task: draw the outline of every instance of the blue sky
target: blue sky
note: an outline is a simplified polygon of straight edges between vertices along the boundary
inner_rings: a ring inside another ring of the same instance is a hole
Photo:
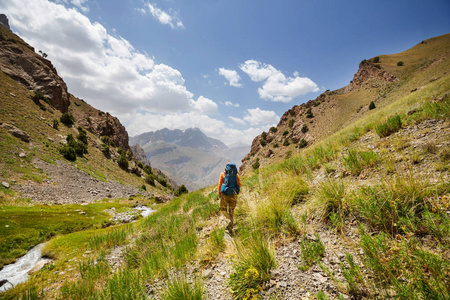
[[[31,0],[0,0],[0,12],[7,15],[13,30],[38,50],[45,52],[67,84],[69,91],[97,108],[117,116],[126,127],[130,136],[163,128],[178,129],[198,127],[209,136],[220,139],[228,145],[238,142],[249,144],[255,136],[277,124],[280,116],[291,107],[315,98],[324,91],[337,89],[348,84],[357,70],[360,61],[377,55],[401,52],[428,38],[450,33],[450,1],[425,1],[407,0],[389,1],[325,1],[315,0],[279,1],[213,0],[208,1],[146,0]]]

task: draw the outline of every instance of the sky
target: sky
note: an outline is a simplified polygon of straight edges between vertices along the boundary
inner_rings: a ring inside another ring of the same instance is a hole
[[[99,109],[118,117],[131,136],[164,128],[175,129],[200,128],[207,136],[218,139],[228,145],[239,143],[250,144],[254,137],[276,125],[285,111],[315,98],[326,90],[336,90],[350,83],[361,61],[378,55],[397,53],[408,49],[426,39],[450,32],[450,0],[394,0],[369,1],[353,0],[340,1],[332,0],[124,0],[0,0],[0,12],[7,15],[12,30],[38,51],[44,52],[67,84],[70,93]]]

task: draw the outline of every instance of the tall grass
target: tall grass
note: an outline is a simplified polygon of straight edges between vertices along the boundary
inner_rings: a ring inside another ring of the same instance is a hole
[[[330,217],[333,213],[338,214],[343,216],[347,213],[349,209],[349,205],[346,196],[346,189],[343,181],[338,180],[331,178],[327,178],[322,182],[320,183],[318,187],[314,196],[314,200],[313,204],[317,212],[321,217],[324,220],[330,219]]]
[[[169,281],[166,289],[162,296],[162,299],[167,300],[178,300],[182,299],[189,300],[201,300],[206,298],[204,296],[205,292],[201,282],[196,279],[190,284],[186,277],[176,276]]]
[[[270,279],[270,270],[276,267],[275,254],[274,250],[268,239],[261,234],[261,232],[255,231],[250,235],[249,239],[236,243],[237,253],[232,263],[233,267],[233,273],[230,275],[229,282],[233,295],[233,299],[241,299],[250,295],[258,295],[262,288],[262,284]]]
[[[439,254],[431,252],[421,247],[420,243],[415,238],[395,240],[391,239],[388,235],[383,232],[373,237],[361,229],[361,246],[364,252],[364,263],[373,273],[378,291],[385,298],[410,299],[450,299],[450,286],[448,283],[448,275],[450,271],[450,262]]]

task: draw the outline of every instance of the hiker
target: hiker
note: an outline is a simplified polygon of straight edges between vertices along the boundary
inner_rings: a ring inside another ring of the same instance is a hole
[[[230,222],[226,228],[231,232],[234,226],[233,218],[234,214],[234,210],[236,206],[237,200],[237,195],[239,194],[241,185],[240,178],[237,173],[237,169],[235,163],[227,163],[224,171],[220,175],[218,187],[218,191],[220,202],[220,210],[224,215],[224,216],[230,220]]]

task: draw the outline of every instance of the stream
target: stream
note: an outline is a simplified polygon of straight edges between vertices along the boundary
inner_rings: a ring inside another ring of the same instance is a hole
[[[43,243],[34,247],[26,254],[18,259],[15,263],[4,266],[2,270],[0,270],[0,280],[8,279],[8,281],[0,287],[0,291],[4,291],[11,288],[16,285],[23,282],[27,281],[28,277],[29,277],[28,273],[35,265],[41,258],[41,250],[45,244]]]
[[[5,291],[11,288],[20,283],[26,282],[29,276],[28,273],[42,258],[41,251],[45,243],[41,243],[34,247],[26,254],[18,259],[15,263],[4,266],[0,271],[0,283],[3,279],[8,281],[1,286],[0,287],[0,292]],[[146,217],[156,211],[150,207],[144,206],[139,206],[134,209],[141,210],[141,217]]]

